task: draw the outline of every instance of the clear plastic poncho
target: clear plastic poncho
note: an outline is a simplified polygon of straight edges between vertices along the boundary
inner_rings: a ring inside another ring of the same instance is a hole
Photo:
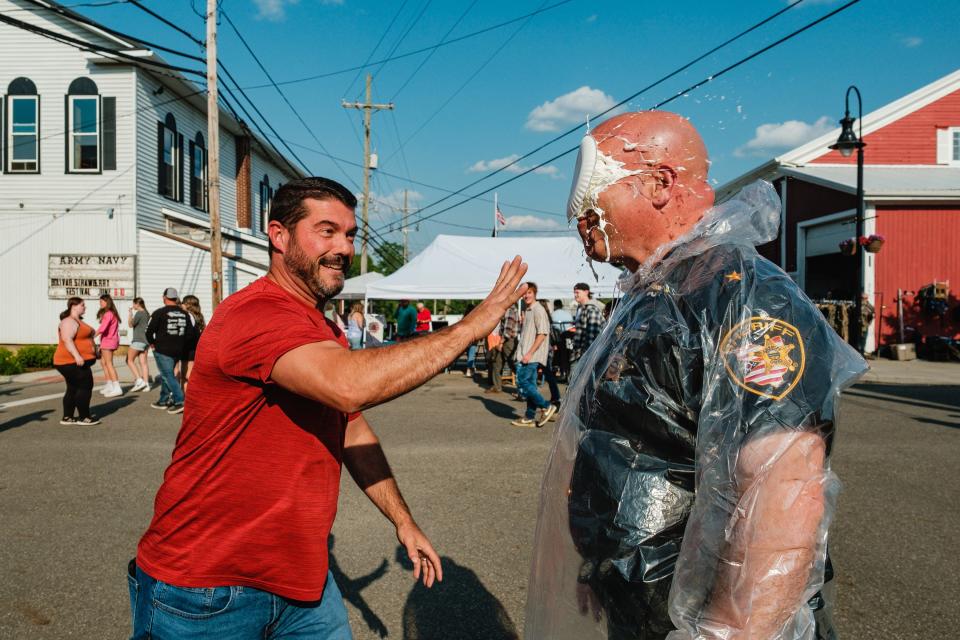
[[[832,330],[820,312],[784,272],[757,254],[755,247],[777,237],[781,201],[769,183],[758,182],[709,211],[691,232],[665,247],[621,283],[624,294],[603,331],[580,361],[565,398],[543,482],[526,611],[525,637],[530,640],[634,639],[810,640],[835,637],[830,617],[827,533],[840,484],[828,463],[840,392],[866,370],[865,361]]]

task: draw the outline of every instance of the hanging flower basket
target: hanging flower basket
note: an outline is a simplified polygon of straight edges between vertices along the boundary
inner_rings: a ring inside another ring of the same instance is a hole
[[[883,236],[876,234],[871,235],[861,239],[861,243],[867,252],[876,253],[880,251],[885,241]]]
[[[839,243],[839,248],[842,255],[851,256],[855,255],[857,248],[857,244],[854,239],[850,238]]]

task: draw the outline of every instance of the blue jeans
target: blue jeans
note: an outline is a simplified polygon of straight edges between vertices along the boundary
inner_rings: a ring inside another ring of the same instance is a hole
[[[518,361],[517,364],[517,384],[520,390],[521,394],[525,397],[527,405],[525,416],[528,419],[533,419],[538,408],[543,409],[549,407],[550,403],[543,398],[538,389],[536,381],[538,368],[539,364],[535,362],[524,364]]]
[[[243,586],[222,586],[206,588],[176,587],[155,579],[136,567],[132,576],[128,571],[128,583],[133,621],[132,640],[194,639],[199,640],[348,640],[352,638],[345,606],[332,574],[328,573],[322,599],[312,603],[295,602],[255,588]]]
[[[478,348],[476,344],[473,344],[468,347],[467,353],[467,357],[466,368],[470,370],[475,369],[475,364],[476,356]]]
[[[183,391],[174,373],[174,369],[177,359],[154,351],[154,356],[161,379],[161,389],[158,403],[163,404],[171,402],[174,404],[183,404],[184,400],[184,396]]]

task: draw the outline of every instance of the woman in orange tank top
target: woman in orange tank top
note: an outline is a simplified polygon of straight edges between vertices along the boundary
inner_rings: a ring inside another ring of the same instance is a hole
[[[63,398],[63,416],[59,424],[66,425],[93,425],[101,423],[98,419],[90,414],[90,402],[93,386],[92,366],[96,361],[93,328],[82,321],[85,305],[81,298],[71,297],[67,302],[67,309],[60,314],[60,323],[58,329],[58,345],[54,355],[54,366],[65,379],[67,388]]]

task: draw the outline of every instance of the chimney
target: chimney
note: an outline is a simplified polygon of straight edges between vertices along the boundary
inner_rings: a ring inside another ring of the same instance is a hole
[[[237,195],[236,203],[237,228],[252,230],[251,169],[251,142],[249,136],[235,136],[236,150],[236,185]]]

